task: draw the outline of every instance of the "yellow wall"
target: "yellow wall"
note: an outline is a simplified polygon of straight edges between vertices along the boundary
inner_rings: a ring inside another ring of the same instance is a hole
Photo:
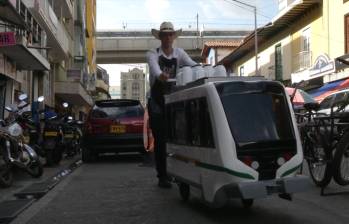
[[[304,29],[310,26],[310,24],[320,16],[321,12],[321,6],[312,10],[306,14],[301,17],[301,20],[297,21],[289,27],[282,30],[277,33],[264,43],[258,46],[258,63],[259,73],[264,76],[268,78],[275,79],[275,47],[279,44],[281,44],[282,64],[282,69],[283,79],[287,80],[291,78],[291,74],[295,69],[295,58],[297,54],[301,51],[301,41],[300,37]],[[234,73],[239,74],[240,67],[244,66],[245,71],[245,75],[255,75],[255,65],[254,48],[249,54],[237,61],[233,67]]]
[[[90,74],[95,73],[96,73],[96,66],[97,68],[96,61],[96,35],[95,37],[96,29],[96,0],[87,0],[86,3],[86,28],[88,33],[88,37],[86,38],[87,54],[89,70]]]
[[[312,66],[317,57],[325,53],[332,59],[345,54],[344,23],[344,17],[349,11],[349,2],[345,3],[341,0],[323,0],[323,4],[309,11],[304,15],[299,17],[299,20],[295,22],[289,27],[278,33],[265,43],[259,47],[259,58],[258,62],[261,74],[269,78],[275,78],[273,67],[275,63],[275,46],[280,43],[282,47],[283,79],[290,79],[290,74],[296,70],[296,56],[301,50],[301,37],[303,32],[306,28],[310,28],[310,40],[311,62]],[[234,73],[239,74],[239,68],[244,65],[245,75],[254,75],[255,69],[255,64],[254,49],[252,49],[250,53],[234,63],[232,68]]]

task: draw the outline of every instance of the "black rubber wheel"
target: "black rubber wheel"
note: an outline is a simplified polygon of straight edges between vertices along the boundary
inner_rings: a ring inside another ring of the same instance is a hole
[[[5,146],[1,145],[0,146],[0,187],[3,188],[9,187],[12,185],[13,181],[13,174],[11,169],[11,165],[7,162],[7,154],[5,150]]]
[[[188,184],[184,183],[180,183],[178,184],[179,188],[179,192],[181,197],[184,202],[188,201],[190,197],[190,186]]]
[[[87,147],[83,147],[82,150],[82,161],[86,163],[90,163],[95,161],[96,159],[96,154],[92,151],[93,150]]]
[[[43,172],[43,167],[40,161],[34,161],[36,162],[32,162],[28,165],[27,170],[28,174],[33,177],[36,178],[38,178],[42,176]]]
[[[0,161],[0,187],[2,188],[6,188],[11,186],[13,182],[13,174],[11,169],[9,165],[5,163],[3,165],[2,162],[4,161]]]
[[[251,208],[253,204],[254,200],[252,199],[242,199],[241,202],[242,200],[242,204],[244,208]]]
[[[59,146],[61,147],[56,147],[53,151],[53,160],[54,164],[59,165],[60,161],[62,160],[63,154],[63,146]]]
[[[333,175],[335,182],[342,186],[349,185],[349,132],[346,132],[342,137],[338,143],[337,146],[333,161]]]
[[[58,165],[62,159],[62,150],[58,148],[53,148],[55,149],[46,149],[46,164],[49,166]]]
[[[321,187],[326,187],[330,182],[332,178],[332,155],[329,149],[325,146],[324,141],[324,136],[321,135],[317,136],[311,136],[312,140],[308,139],[303,143],[304,151],[304,156],[308,164],[309,172],[312,179],[316,186]]]

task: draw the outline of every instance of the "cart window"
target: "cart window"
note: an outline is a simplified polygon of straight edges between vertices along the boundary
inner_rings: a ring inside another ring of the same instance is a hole
[[[274,141],[294,139],[291,116],[282,86],[278,85],[272,85],[265,83],[228,83],[226,84],[221,84],[217,87],[226,115],[232,133],[235,140],[239,145],[243,145],[247,143],[265,142]]]
[[[207,104],[206,99],[202,97],[169,104],[166,105],[167,141],[177,144],[182,144],[192,146],[207,147],[211,148],[214,147],[214,141],[212,131],[210,116]]]

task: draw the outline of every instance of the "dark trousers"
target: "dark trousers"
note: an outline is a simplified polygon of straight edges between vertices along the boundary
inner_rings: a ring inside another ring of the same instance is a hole
[[[157,173],[157,177],[160,179],[166,179],[167,177],[167,166],[166,161],[167,157],[166,148],[166,124],[165,117],[162,111],[161,113],[160,113],[149,110],[150,123],[150,127],[151,127],[154,139],[154,144],[155,162]]]

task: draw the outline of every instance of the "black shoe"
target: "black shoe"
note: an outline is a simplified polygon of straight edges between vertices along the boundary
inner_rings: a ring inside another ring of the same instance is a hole
[[[159,180],[158,185],[160,188],[171,188],[172,186],[172,184],[167,180]]]

